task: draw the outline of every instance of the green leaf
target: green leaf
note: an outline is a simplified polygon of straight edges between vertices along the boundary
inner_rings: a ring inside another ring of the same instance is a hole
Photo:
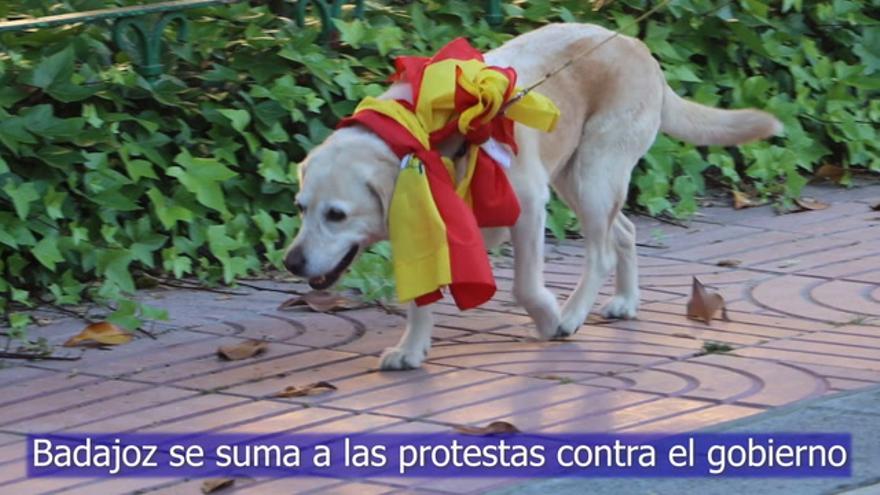
[[[215,181],[191,176],[185,171],[179,167],[171,167],[165,172],[170,176],[175,177],[191,192],[195,194],[197,199],[201,204],[218,211],[226,215],[229,215],[223,192],[219,184]]]
[[[8,179],[5,184],[3,190],[11,199],[17,215],[22,220],[26,219],[30,211],[31,204],[39,198],[39,194],[36,189],[35,185],[31,182],[25,182],[17,185],[12,179]]]
[[[24,313],[17,312],[15,313],[10,313],[8,317],[10,325],[13,329],[22,329],[28,326],[32,322],[31,318],[28,314]]]
[[[193,157],[185,150],[175,157],[175,162],[183,166],[187,174],[194,178],[215,181],[223,181],[231,179],[237,176],[236,173],[224,165],[218,160],[214,158]]]
[[[73,46],[69,45],[67,47],[51,56],[45,58],[37,64],[33,71],[27,79],[28,83],[33,86],[43,89],[47,89],[57,82],[61,82],[69,80],[73,70],[74,58],[74,51]]]
[[[755,31],[739,22],[732,22],[728,24],[728,26],[736,36],[739,42],[743,43],[755,52],[763,56],[769,56],[765,48],[765,43]]]
[[[0,242],[14,249],[18,249],[20,245],[26,247],[35,245],[37,241],[28,227],[29,223],[8,212],[0,211]]]
[[[138,307],[138,303],[132,300],[124,299],[119,302],[115,311],[109,315],[107,319],[108,321],[128,330],[134,330],[140,327],[143,322],[137,317]]]
[[[178,222],[191,222],[194,217],[193,212],[182,206],[177,205],[171,200],[167,198],[156,188],[150,188],[147,192],[147,196],[151,201],[156,215],[162,224],[167,229],[173,229]]]
[[[8,107],[16,103],[26,97],[28,93],[21,87],[0,87],[0,108]]]
[[[88,124],[95,128],[99,128],[103,125],[104,121],[101,119],[95,106],[91,104],[84,104],[82,108],[82,112],[81,116],[85,119]]]
[[[169,318],[168,310],[164,309],[142,304],[140,307],[141,316],[145,319],[150,320],[156,320],[167,321]]]
[[[135,287],[134,282],[129,271],[129,266],[132,260],[132,256],[126,249],[100,249],[96,251],[96,268],[98,273],[104,276],[107,280],[126,292],[131,293],[135,292]]]
[[[853,52],[858,56],[866,68],[865,75],[869,75],[880,72],[880,27],[874,26],[865,28],[861,43],[856,44],[853,48]]]
[[[748,10],[752,11],[759,17],[763,18],[767,17],[768,13],[768,6],[764,0],[743,0],[743,3],[747,6]]]
[[[182,256],[178,256],[174,255],[175,249],[165,249],[163,252],[163,267],[164,269],[173,273],[175,277],[180,278],[185,275],[192,272],[192,259]]]
[[[49,189],[43,196],[43,203],[46,209],[46,212],[51,219],[60,219],[64,217],[62,210],[63,205],[68,196],[67,192],[61,191],[56,191],[51,185]]]
[[[138,181],[142,178],[157,179],[152,163],[146,160],[135,159],[137,160],[131,160],[125,161],[125,168],[130,178],[134,181]]]
[[[170,176],[175,177],[191,192],[195,194],[198,201],[203,205],[218,211],[225,215],[229,214],[220,182],[234,178],[237,174],[221,163],[218,159],[200,158],[193,158],[186,151],[175,157],[175,161],[184,167],[171,167],[165,172]]]
[[[58,240],[58,236],[47,236],[40,240],[32,249],[32,253],[39,262],[51,271],[55,272],[56,264],[63,261],[65,261],[57,246]]]
[[[10,149],[14,154],[18,154],[22,144],[36,144],[37,140],[24,126],[20,117],[12,117],[0,120],[0,141]]]
[[[242,133],[251,121],[250,113],[248,111],[239,109],[222,109],[218,112],[231,121],[233,128],[237,131]]]
[[[285,158],[282,153],[264,148],[261,152],[261,161],[258,169],[261,176],[271,182],[290,183],[292,179],[287,175],[286,164],[281,161]]]
[[[45,90],[55,99],[65,103],[77,102],[88,98],[99,92],[101,88],[97,85],[86,86],[68,83],[61,79]]]
[[[360,48],[362,42],[366,39],[367,33],[367,28],[363,21],[356,19],[349,22],[338,20],[334,20],[334,24],[340,35],[340,40],[344,43],[355,48]]]
[[[392,49],[400,47],[403,37],[403,32],[399,27],[393,26],[384,26],[374,31],[373,35],[374,41],[381,56],[387,55]]]
[[[676,65],[664,70],[668,81],[677,81],[698,83],[703,81],[693,70],[686,65]]]
[[[556,239],[564,241],[567,237],[567,232],[574,229],[576,221],[574,214],[565,204],[554,196],[548,204],[548,213],[546,223],[547,227]]]

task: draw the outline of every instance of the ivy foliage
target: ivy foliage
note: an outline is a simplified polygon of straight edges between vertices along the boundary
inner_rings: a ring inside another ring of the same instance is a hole
[[[167,34],[166,75],[150,83],[136,73],[130,56],[115,50],[106,24],[84,24],[0,35],[0,310],[14,329],[28,324],[24,310],[38,303],[75,304],[86,298],[113,304],[115,322],[134,328],[140,319],[161,316],[158,312],[126,301],[147,275],[197,278],[214,283],[232,283],[236,278],[280,265],[283,249],[298,229],[295,164],[366,96],[382,92],[394,53],[430,53],[458,35],[485,49],[548,22],[596,22],[643,38],[660,60],[673,88],[699,102],[726,107],[758,106],[777,114],[787,126],[785,137],[736,149],[699,149],[661,136],[633,178],[634,203],[653,214],[690,215],[709,176],[734,188],[750,188],[762,195],[785,199],[797,197],[812,168],[824,162],[879,171],[877,122],[880,115],[880,0],[737,0],[718,8],[699,0],[677,0],[640,27],[630,23],[651,4],[644,0],[617,0],[597,13],[583,0],[530,0],[505,3],[505,24],[496,28],[486,24],[482,1],[370,2],[365,20],[344,18],[336,22],[337,38],[327,47],[315,26],[303,28],[271,11],[266,1],[189,11],[189,43],[173,43],[173,26]],[[391,296],[385,246],[363,259],[345,283],[375,297]],[[17,0],[0,4],[0,17],[56,14],[110,6],[114,2],[97,0]],[[562,237],[575,218],[557,202],[551,205],[550,230]]]

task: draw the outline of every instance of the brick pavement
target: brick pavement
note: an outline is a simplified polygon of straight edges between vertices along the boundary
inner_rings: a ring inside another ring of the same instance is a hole
[[[172,321],[152,328],[158,339],[142,337],[109,351],[88,349],[77,362],[6,362],[0,372],[0,493],[26,494],[198,493],[199,481],[160,479],[25,479],[23,434],[50,431],[191,431],[246,432],[447,431],[452,425],[508,420],[525,430],[548,432],[601,431],[687,431],[754,414],[797,401],[880,383],[880,213],[868,207],[880,201],[880,185],[850,189],[814,189],[811,193],[833,203],[827,210],[776,216],[767,207],[736,211],[721,207],[705,208],[688,229],[635,217],[639,233],[642,304],[639,320],[591,323],[566,342],[536,342],[529,337],[529,319],[511,301],[509,259],[499,258],[496,271],[501,290],[494,300],[479,310],[460,313],[447,301],[439,305],[434,346],[423,369],[408,372],[376,373],[377,355],[399,338],[403,318],[375,308],[328,314],[275,310],[289,296],[275,291],[299,287],[260,282],[264,290],[234,289],[246,295],[232,296],[200,291],[154,290],[143,297],[172,311]],[[507,484],[510,480],[419,480],[379,479],[358,482],[316,479],[239,480],[231,493],[476,493]],[[731,322],[715,321],[709,326],[683,317],[693,275],[719,291],[728,300]],[[561,297],[573,289],[581,261],[577,241],[548,246],[547,283]],[[269,340],[268,353],[246,361],[220,362],[214,354],[217,346],[255,338]],[[300,385],[320,380],[334,382],[338,392],[293,400],[269,397],[288,385]],[[62,317],[32,331],[57,345],[79,330],[82,324]],[[703,344],[710,341],[731,345],[731,352],[703,354]],[[739,267],[719,267],[718,260],[738,259]],[[602,292],[607,299],[612,281]]]

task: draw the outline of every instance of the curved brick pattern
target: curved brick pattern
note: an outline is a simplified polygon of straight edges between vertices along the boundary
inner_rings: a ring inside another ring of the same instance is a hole
[[[806,318],[829,323],[845,323],[853,319],[856,314],[832,308],[818,304],[810,295],[814,288],[827,282],[828,280],[794,275],[786,275],[768,278],[752,288],[751,295],[758,304],[768,309],[794,317]]]
[[[376,371],[378,353],[398,340],[404,321],[399,315],[372,308],[331,314],[275,310],[291,290],[306,290],[301,284],[261,281],[250,283],[263,289],[235,288],[236,296],[196,291],[153,291],[144,298],[171,311],[174,320],[151,329],[156,339],[143,337],[111,351],[85,350],[64,351],[83,355],[79,362],[15,362],[0,370],[0,493],[114,494],[131,493],[184,494],[198,492],[199,482],[167,479],[31,480],[24,478],[24,433],[45,431],[292,432],[447,432],[452,425],[507,420],[526,430],[549,432],[622,431],[688,431],[821,395],[880,383],[880,256],[876,254],[880,224],[868,205],[880,199],[880,186],[842,192],[814,190],[809,195],[834,198],[829,209],[776,217],[767,207],[738,211],[709,208],[687,229],[638,217],[642,305],[639,320],[589,323],[567,342],[537,342],[531,336],[531,321],[513,301],[511,259],[498,259],[498,296],[482,308],[461,314],[449,300],[436,305],[437,323],[431,355],[421,370],[387,373]],[[382,478],[358,482],[329,479],[239,480],[233,494],[299,493],[477,493],[512,481],[499,479],[408,480]],[[575,286],[583,259],[578,241],[547,245],[546,279],[561,300]],[[683,317],[694,275],[726,297],[731,321],[697,322]],[[267,340],[268,352],[243,362],[218,361],[215,347],[248,339]],[[47,324],[33,332],[56,345],[80,329],[82,324],[47,312]],[[339,390],[322,395],[284,400],[270,396],[288,385],[301,385],[322,380],[333,382]],[[730,344],[731,352],[703,354],[705,342]],[[741,262],[736,268],[717,266],[724,258]],[[614,291],[611,279],[599,297],[606,300]]]
[[[880,316],[880,305],[877,300],[871,297],[872,292],[876,293],[877,288],[876,284],[861,283],[846,281],[833,280],[824,282],[813,287],[810,294],[812,300],[821,305],[830,308],[851,313],[855,316]]]

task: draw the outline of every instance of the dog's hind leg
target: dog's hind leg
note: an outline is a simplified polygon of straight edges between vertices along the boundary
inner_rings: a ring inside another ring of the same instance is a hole
[[[433,328],[433,317],[430,306],[418,306],[413,302],[408,305],[406,329],[401,339],[396,346],[385,349],[380,358],[380,370],[402,370],[419,368],[426,356],[431,344],[431,336]]]
[[[616,288],[614,297],[602,308],[602,315],[607,318],[620,318],[631,319],[636,317],[639,301],[638,275],[635,228],[632,222],[621,212],[617,215],[612,229],[613,241],[617,259],[616,272]]]
[[[600,289],[615,262],[615,254],[611,243],[612,239],[610,232],[614,218],[622,204],[621,193],[610,191],[606,184],[592,182],[601,179],[590,174],[577,175],[584,168],[577,164],[573,169],[572,177],[556,181],[556,189],[576,214],[581,224],[584,238],[584,264],[582,276],[574,291],[563,304],[561,321],[556,333],[555,338],[562,338],[572,335],[582,325],[594,303]],[[586,150],[582,148],[578,155],[590,155],[597,150]],[[584,160],[585,156],[576,156],[574,160]]]
[[[585,321],[608,275],[617,262],[622,261],[617,273],[621,278],[618,282],[622,297],[615,304],[613,313],[634,313],[638,298],[635,263],[634,240],[634,226],[619,213],[627,196],[630,171],[650,145],[654,134],[647,132],[641,138],[638,133],[627,134],[598,120],[585,126],[582,142],[570,161],[554,180],[554,187],[576,214],[581,223],[584,240],[584,271],[578,285],[563,306],[561,322],[556,337],[561,338],[572,335]],[[654,123],[654,133],[659,124]]]

